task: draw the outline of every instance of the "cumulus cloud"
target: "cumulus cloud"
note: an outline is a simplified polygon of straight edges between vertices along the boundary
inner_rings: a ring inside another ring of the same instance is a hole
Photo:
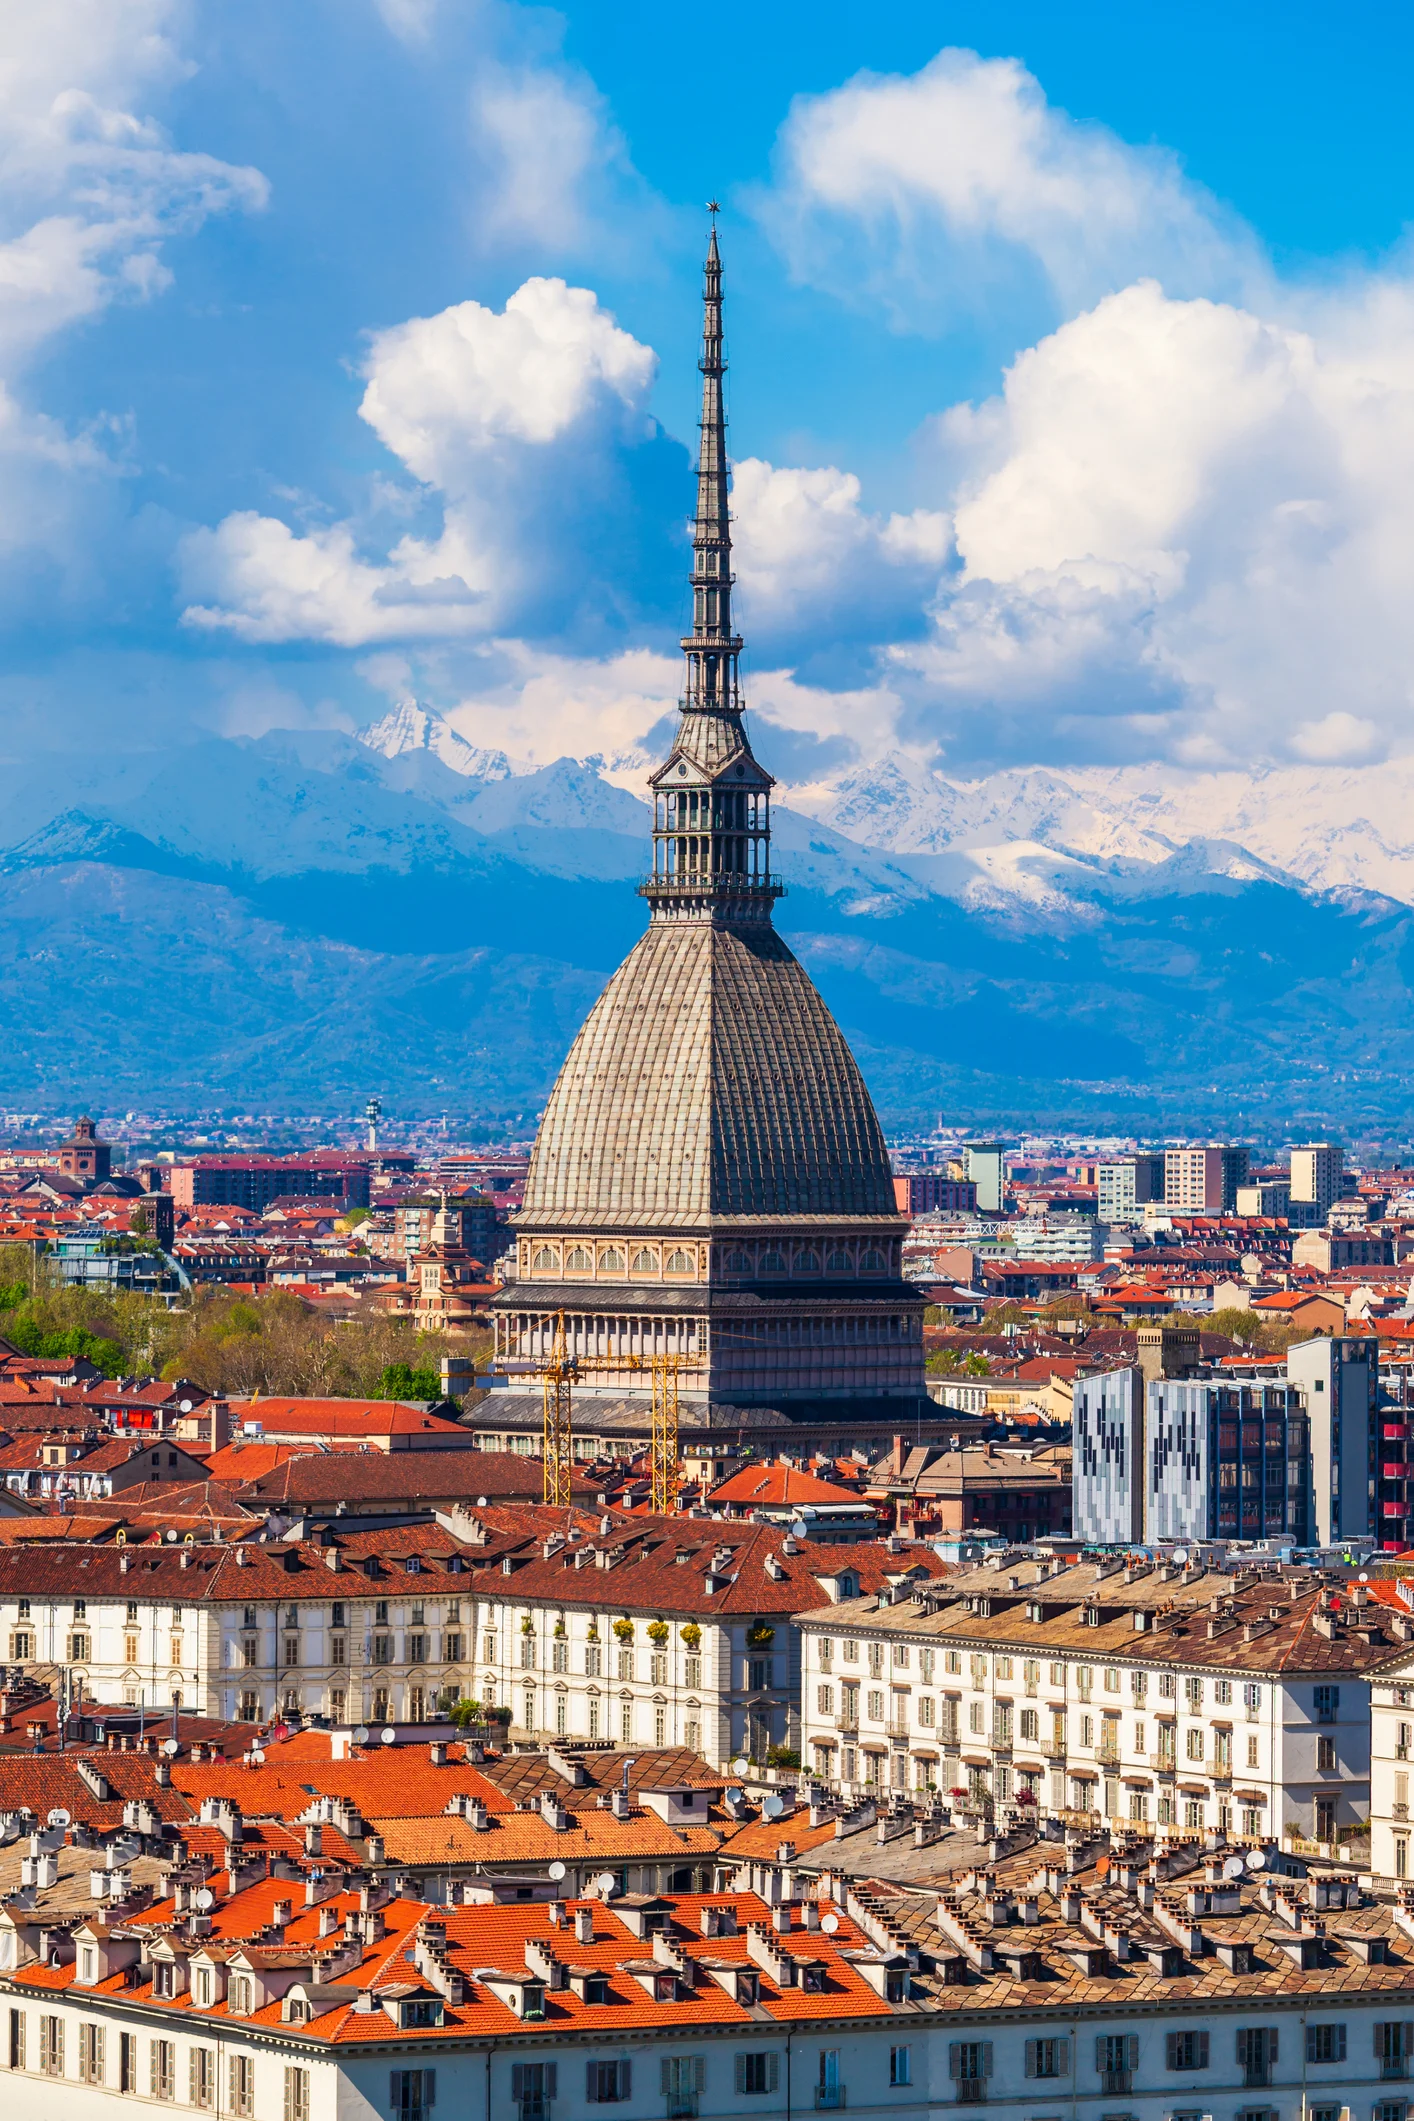
[[[362,416],[411,475],[442,502],[442,529],[434,538],[406,534],[380,556],[368,556],[378,525],[346,522],[297,534],[279,519],[242,511],[186,538],[181,559],[188,624],[257,641],[316,639],[347,647],[394,640],[494,634],[567,591],[577,595],[587,556],[576,540],[587,507],[613,510],[618,482],[615,455],[655,441],[645,410],[656,367],[654,354],[622,330],[591,293],[556,280],[530,279],[497,312],[471,301],[374,335],[367,355]],[[588,564],[599,583],[611,559],[600,551]]]
[[[1304,327],[1203,300],[1176,301],[1144,282],[1105,300],[1017,358],[995,402],[944,416],[939,435],[952,467],[959,575],[937,602],[930,640],[890,658],[917,680],[916,711],[943,733],[950,710],[994,716],[999,705],[1016,717],[1016,741],[1036,743],[1042,718],[1064,714],[1090,723],[1092,739],[1126,753],[1137,742],[1194,764],[1259,755],[1352,760],[1414,742],[1414,620],[1405,590],[1414,550],[1405,497],[1414,473],[1414,295],[1385,283],[1374,300],[1334,299]]]
[[[1102,126],[1078,124],[1048,104],[1040,86],[1019,61],[948,48],[912,77],[862,73],[835,91],[797,98],[778,139],[775,184],[757,198],[757,210],[798,276],[858,303],[880,304],[900,322],[941,324],[1008,292],[1046,290],[1057,314],[1066,314],[1145,272],[1159,272],[1176,291],[1230,291],[1261,268],[1256,247],[1240,223],[1186,176],[1176,157],[1160,148],[1130,146]]]
[[[782,644],[799,642],[811,629],[832,645],[844,637],[878,640],[917,624],[950,552],[950,521],[943,512],[924,510],[880,516],[864,510],[859,478],[835,468],[794,469],[751,457],[735,465],[732,502],[735,552],[741,583],[741,614],[757,652],[768,654]]]

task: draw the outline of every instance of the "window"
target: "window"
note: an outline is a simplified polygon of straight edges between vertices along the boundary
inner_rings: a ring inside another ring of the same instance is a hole
[[[867,1696],[867,1713],[870,1718],[876,1720],[882,1720],[884,1713],[884,1697],[882,1691],[870,1690]]]
[[[284,1644],[284,1664],[288,1667],[298,1667],[300,1647],[298,1636],[286,1636]],[[176,1648],[174,1646],[172,1663],[180,1663]]]
[[[189,2057],[190,2091],[190,2105],[210,2110],[215,2105],[216,2050],[202,2046],[192,2046]]]
[[[890,2047],[890,2065],[889,2082],[891,2087],[903,2087],[911,2085],[911,2048],[907,2045]]]
[[[552,1671],[563,1674],[569,1671],[568,1652],[569,1647],[567,1639],[555,1638],[552,1642]],[[447,1640],[448,1644],[457,1639],[449,1636]],[[451,1655],[450,1648],[446,1654]]]
[[[420,1633],[407,1636],[407,1662],[413,1664],[425,1663],[427,1659],[427,1635]]]
[[[13,2070],[23,2070],[26,2066],[26,2017],[20,2009],[10,2009],[9,2014],[9,2034],[8,2045],[9,2067]]]
[[[42,2073],[61,2077],[64,2073],[64,2021],[56,2016],[43,2015],[40,2019],[40,2033],[39,2066]]]
[[[933,1696],[924,1696],[919,1699],[918,1708],[919,1724],[931,1730],[935,1725],[936,1719],[936,1704]]]
[[[1019,1722],[1020,1737],[1023,1742],[1037,1743],[1039,1735],[1039,1718],[1038,1711],[1032,1708],[1024,1708],[1020,1711]]]
[[[1255,1733],[1247,1735],[1246,1748],[1246,1765],[1249,1770],[1256,1770],[1259,1766],[1259,1738]]]
[[[1340,1690],[1336,1685],[1317,1685],[1314,1690],[1314,1710],[1315,1720],[1319,1722],[1334,1722],[1338,1717]]]
[[[390,2109],[394,2121],[424,2121],[435,2104],[435,2071],[431,2069],[402,2069],[391,2072]]]
[[[557,2063],[513,2064],[511,2072],[511,2099],[520,2108],[520,2121],[543,2121],[551,2101],[557,2096]]]
[[[992,2043],[988,2041],[954,2041],[949,2043],[949,2075],[955,2084],[958,2101],[965,2103],[979,2103],[986,2098],[986,2083],[992,2072]]]
[[[251,2117],[254,2111],[254,2062],[251,2056],[234,2056],[230,2058],[229,2073],[229,2108],[232,2115],[238,2117]]]
[[[1306,2059],[1309,2064],[1331,2064],[1345,2061],[1347,2051],[1346,2026],[1342,2023],[1308,2025],[1306,2036]]]
[[[306,2068],[295,2066],[285,2066],[284,2073],[283,2121],[310,2121],[310,2085],[309,2072]]]
[[[845,1639],[842,1645],[842,1653],[845,1661],[857,1662],[859,1658],[859,1645],[857,1640]]]
[[[834,1691],[832,1686],[822,1685],[817,1688],[817,1713],[826,1716],[832,1716],[834,1712]]]
[[[149,2085],[150,2095],[154,2100],[173,2101],[176,2095],[176,2056],[175,2043],[170,2040],[161,2039],[150,2042],[150,2066]]]
[[[734,2089],[738,2095],[752,2096],[769,2094],[777,2090],[779,2057],[775,2050],[735,2054],[734,2059]]]
[[[1070,2068],[1069,2048],[1070,2044],[1068,2038],[1041,2038],[1026,2041],[1025,2072],[1028,2078],[1051,2079],[1068,2076]]]
[[[699,1689],[702,1685],[702,1660],[700,1656],[688,1655],[684,1661],[684,1684],[690,1689]]]
[[[91,2022],[82,2022],[79,2028],[79,2064],[81,2077],[88,2083],[102,2085],[105,2080],[105,2028]]]
[[[1325,1736],[1319,1736],[1317,1740],[1317,1772],[1335,1772],[1337,1764],[1335,1739]]]
[[[386,1600],[375,1601],[374,1626],[383,1627],[389,1625],[389,1606]]]
[[[602,1676],[602,1653],[600,1644],[590,1643],[585,1648],[585,1676],[595,1678]]]
[[[1218,1679],[1214,1684],[1214,1700],[1219,1705],[1230,1705],[1232,1700],[1232,1685],[1230,1680],[1224,1679]]]
[[[1107,2093],[1128,2093],[1132,2086],[1132,2076],[1138,2060],[1138,2038],[1134,2034],[1098,2035],[1096,2042],[1096,2069],[1101,2079],[1102,2090]]]
[[[1238,2028],[1236,2041],[1238,2066],[1244,2071],[1244,2083],[1248,2086],[1264,2086],[1270,2083],[1272,2069],[1278,2054],[1278,2035],[1276,2029],[1267,2027]]]
[[[372,1662],[379,1665],[390,1664],[393,1658],[393,1639],[391,1634],[378,1633],[372,1636]]]
[[[634,1654],[632,1650],[620,1649],[617,1658],[617,1676],[620,1681],[632,1681],[634,1677]]]
[[[1376,2058],[1380,2066],[1380,2075],[1384,2078],[1402,2078],[1408,2075],[1410,2057],[1414,2050],[1414,2025],[1408,2021],[1378,2022],[1374,2028]]]
[[[135,2092],[137,2088],[137,2035],[122,2031],[119,2036],[119,2048],[118,2089],[122,2092]],[[232,2111],[237,2114],[250,2113],[250,2107],[238,2108],[232,2099]]]
[[[870,1677],[877,1677],[882,1675],[883,1656],[883,1645],[875,1640],[867,1645],[867,1658]]]
[[[1166,2066],[1169,2070],[1187,2072],[1208,2068],[1210,2059],[1210,2034],[1204,2030],[1186,2030],[1168,2033],[1166,2041]]]
[[[830,2049],[820,2051],[815,2100],[817,2109],[837,2109],[845,2106],[846,2092],[841,2079],[841,2050]]]
[[[620,2103],[628,2100],[631,2095],[631,2063],[627,2060],[590,2060],[587,2065],[586,2099],[590,2103]]]
[[[1198,1726],[1191,1726],[1186,1733],[1186,1757],[1191,1762],[1202,1762],[1204,1758],[1204,1730]]]
[[[1161,1698],[1172,1699],[1176,1697],[1176,1677],[1174,1673],[1165,1671],[1158,1674],[1158,1692]]]

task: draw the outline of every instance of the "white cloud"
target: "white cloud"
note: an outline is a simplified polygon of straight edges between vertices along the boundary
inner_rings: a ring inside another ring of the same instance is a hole
[[[1101,126],[1078,124],[1048,105],[1038,83],[1015,58],[982,59],[968,50],[946,49],[914,76],[859,75],[836,91],[797,99],[778,139],[775,187],[758,198],[758,211],[798,275],[852,300],[881,304],[897,319],[934,322],[1038,282],[1063,314],[1147,271],[1179,290],[1230,289],[1259,266],[1248,232],[1184,174],[1175,156],[1161,149],[1132,147]]]
[[[812,626],[825,628],[828,640],[853,632],[879,639],[917,610],[931,594],[949,554],[951,538],[948,516],[932,510],[875,517],[862,508],[859,478],[832,467],[809,469],[779,468],[754,457],[734,466],[732,502],[735,553],[741,577],[741,616],[757,648]]]
[[[347,522],[297,535],[278,519],[242,511],[185,539],[181,560],[187,624],[255,640],[319,639],[343,646],[493,634],[553,575],[578,495],[594,489],[595,466],[618,445],[649,437],[644,407],[656,358],[616,324],[591,293],[556,280],[531,279],[512,295],[500,314],[471,301],[377,334],[371,342],[361,414],[414,477],[443,498],[443,528],[432,540],[405,534],[381,559],[363,557],[379,526]]]
[[[568,287],[562,280],[531,278],[511,296],[500,314],[469,300],[429,318],[419,318],[375,335],[364,371],[369,381],[359,413],[419,480],[457,493],[475,484],[488,452],[503,443],[543,445],[558,440],[585,418],[607,411],[618,426],[625,414],[642,415],[657,366],[654,354],[623,331],[588,289]]]
[[[608,123],[602,100],[584,77],[540,67],[508,66],[488,61],[478,67],[472,90],[470,119],[473,154],[482,167],[482,193],[477,212],[479,234],[501,244],[527,241],[552,245],[561,256],[582,246],[593,218],[590,208],[597,181],[611,168],[626,162],[618,135]]]

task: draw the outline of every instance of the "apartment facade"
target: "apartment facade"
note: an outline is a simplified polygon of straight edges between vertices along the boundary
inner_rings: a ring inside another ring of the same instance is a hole
[[[1370,1799],[1370,1677],[1398,1648],[1382,1621],[1357,1628],[1321,1608],[1319,1594],[1294,1582],[1119,1562],[1078,1565],[1005,1562],[929,1584],[890,1604],[859,1598],[800,1615],[803,1760],[822,1781],[851,1792],[938,1791],[1001,1816],[1052,1815],[1195,1835],[1213,1833],[1268,1840],[1294,1835],[1329,1846],[1366,1817]]]
[[[831,1554],[766,1526],[651,1519],[508,1504],[426,1526],[321,1533],[317,1539],[170,1549],[67,1546],[0,1553],[0,1645],[12,1667],[60,1666],[87,1699],[184,1708],[257,1725],[287,1714],[372,1725],[430,1720],[461,1697],[511,1711],[513,1734],[692,1748],[717,1765],[799,1744],[799,1638],[790,1615],[842,1584],[857,1593],[907,1572],[941,1574],[943,1565],[925,1548],[904,1559],[880,1543]]]
[[[1163,1152],[1146,1152],[1097,1165],[1097,1218],[1100,1224],[1142,1222],[1145,1205],[1165,1199],[1165,1157]]]
[[[1251,1153],[1245,1147],[1211,1144],[1173,1148],[1165,1152],[1164,1204],[1172,1213],[1208,1215],[1233,1212],[1238,1189],[1246,1184]]]

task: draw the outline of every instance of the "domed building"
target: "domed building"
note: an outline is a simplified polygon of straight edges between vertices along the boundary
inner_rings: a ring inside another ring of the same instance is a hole
[[[678,1355],[682,1422],[756,1427],[761,1409],[789,1422],[894,1422],[923,1408],[922,1299],[900,1276],[903,1232],[884,1139],[860,1071],[825,1003],[772,922],[783,888],[770,868],[772,778],[754,757],[743,722],[739,636],[733,631],[720,261],[714,226],[705,267],[702,421],[685,691],[672,751],[653,777],[653,872],[639,888],[651,909],[645,934],[606,986],[565,1060],[539,1127],[517,1229],[513,1276],[496,1301],[497,1359],[508,1373],[546,1358],[562,1316],[567,1350],[576,1360],[575,1427],[584,1428],[585,1394],[649,1397],[649,1376],[617,1367],[625,1358]]]

